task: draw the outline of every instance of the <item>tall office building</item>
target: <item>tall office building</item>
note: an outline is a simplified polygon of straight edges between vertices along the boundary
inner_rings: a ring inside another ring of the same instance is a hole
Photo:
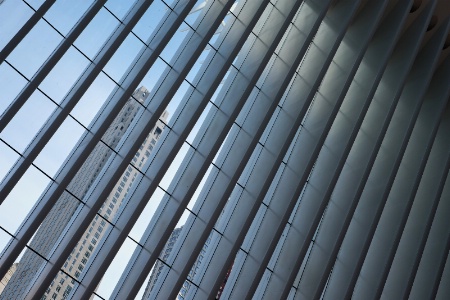
[[[103,237],[106,231],[108,221],[112,221],[124,203],[132,185],[142,167],[146,162],[166,125],[162,122],[167,119],[168,113],[164,112],[157,124],[152,130],[133,158],[133,166],[128,167],[123,176],[116,184],[82,238],[77,244],[65,262],[63,270],[54,279],[42,299],[66,299],[76,282],[70,276],[75,279],[79,277],[84,268],[88,263],[90,256],[94,253],[98,243]],[[93,183],[97,180],[121,139],[124,135],[150,92],[144,87],[139,87],[126,103],[101,140],[106,144],[96,148],[82,167],[70,185],[69,190],[80,199],[83,199]],[[55,246],[70,224],[70,220],[81,204],[67,192],[59,200],[43,223],[31,242],[30,246],[42,254],[49,253]],[[38,274],[43,262],[34,255],[33,251],[27,250],[24,254],[4,290],[0,295],[0,299],[22,299],[26,293],[29,285]]]
[[[6,275],[1,279],[0,284],[0,294],[1,294],[13,275],[17,268],[18,263],[14,263],[8,271]]]
[[[160,276],[164,267],[164,261],[168,260],[170,255],[175,248],[176,250],[176,243],[182,231],[183,227],[179,227],[174,230],[159,256],[160,260],[157,261],[153,268],[147,284],[143,295],[141,300],[147,300],[153,298],[151,293],[157,283]],[[194,277],[199,274],[202,263],[207,251],[208,251],[208,246],[211,241],[211,238],[209,238],[204,245],[200,254],[197,258],[188,275],[187,279],[184,283],[177,296],[176,299],[182,300],[185,299],[188,293],[191,286],[191,283]]]
[[[0,128],[0,175],[0,244],[4,249],[0,258],[0,279],[24,252],[37,258],[24,267],[20,262],[11,280],[20,275],[27,284],[18,298],[38,299],[56,292],[60,272],[75,282],[67,297],[73,299],[105,298],[112,299],[142,298],[152,271],[157,264],[159,274],[148,297],[155,299],[177,299],[186,281],[190,285],[184,299],[293,299],[450,299],[450,107],[450,2],[446,0],[318,0],[92,1],[47,1],[5,0],[0,7],[0,88],[2,92]],[[108,198],[137,158],[136,154],[166,109],[170,114],[158,144],[135,179],[125,203],[113,217],[106,219]],[[138,87],[147,86],[149,94],[118,145],[108,157],[95,159],[102,175],[94,175],[98,168],[83,169],[105,144],[101,141]],[[57,155],[65,146],[55,143],[69,121],[81,132],[82,140],[62,164]],[[67,211],[61,197],[71,197],[69,226],[51,228],[48,240],[36,238],[42,227],[58,223],[54,211]],[[176,228],[184,226],[167,260],[159,256]],[[210,236],[210,241],[198,272],[192,277],[190,273]],[[85,266],[81,257],[94,241],[97,246]],[[99,218],[106,220],[107,234],[98,231]],[[87,173],[80,188],[76,184],[79,172]],[[34,269],[32,277],[19,270]],[[54,174],[52,166],[57,163],[62,167]]]
[[[163,263],[162,261],[158,261],[155,265],[150,276],[143,296],[142,299],[145,300],[149,299],[150,293],[155,285],[160,273],[160,271],[163,267]],[[170,254],[172,251],[180,233],[182,229],[182,227],[178,228],[176,228],[172,233],[169,239],[164,247],[162,252],[161,252],[160,256],[163,260],[167,259]]]

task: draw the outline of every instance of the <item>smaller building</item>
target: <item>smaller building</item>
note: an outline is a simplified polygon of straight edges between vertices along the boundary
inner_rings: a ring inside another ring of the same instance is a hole
[[[0,284],[0,296],[1,294],[8,283],[12,276],[15,272],[17,268],[18,263],[14,263],[3,278],[1,279]],[[1,4],[2,0],[0,0],[0,4]]]

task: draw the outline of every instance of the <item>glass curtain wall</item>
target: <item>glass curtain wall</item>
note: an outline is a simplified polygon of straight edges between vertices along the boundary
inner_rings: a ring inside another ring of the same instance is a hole
[[[450,3],[445,0],[128,0],[0,0],[0,299],[350,299],[449,299],[450,293],[450,159]]]

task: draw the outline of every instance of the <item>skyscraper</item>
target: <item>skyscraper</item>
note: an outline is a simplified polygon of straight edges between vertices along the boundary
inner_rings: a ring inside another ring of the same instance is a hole
[[[168,113],[164,112],[157,124],[151,131],[133,159],[134,168],[130,166],[123,175],[122,179],[118,181],[82,238],[67,259],[64,265],[63,272],[59,272],[48,288],[42,299],[67,299],[75,283],[71,278],[78,278],[89,260],[90,256],[94,253],[98,243],[103,237],[106,231],[108,220],[113,220],[126,199],[129,191],[141,168],[145,164],[157,142],[165,126],[163,122],[167,119]],[[102,139],[105,145],[97,147],[77,174],[70,186],[70,192],[82,200],[91,186],[102,173],[105,166],[132,122],[141,106],[150,93],[145,87],[141,87],[133,93],[105,134]],[[43,254],[51,252],[58,240],[70,224],[70,220],[81,204],[67,192],[58,200],[57,204],[43,223],[31,242],[31,247]],[[8,284],[0,295],[0,299],[21,299],[27,292],[28,286],[39,273],[42,263],[40,259],[36,258],[32,251],[28,250],[24,254],[15,270],[14,275],[10,277]]]
[[[163,263],[162,261],[158,261],[155,265],[149,279],[143,296],[142,299],[145,300],[149,299],[150,294],[154,286],[155,285],[160,273],[160,271],[163,267]],[[164,248],[160,255],[160,256],[163,260],[167,259],[170,254],[171,253],[174,246],[182,229],[181,226],[180,228],[176,228],[172,233]]]

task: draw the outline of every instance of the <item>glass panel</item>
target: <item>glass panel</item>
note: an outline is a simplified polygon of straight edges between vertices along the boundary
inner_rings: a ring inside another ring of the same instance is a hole
[[[157,188],[148,202],[146,206],[142,212],[139,218],[133,227],[129,235],[132,238],[137,241],[142,242],[141,239],[147,227],[150,223],[159,205],[162,201],[164,197],[169,197],[169,195],[165,193],[161,188]]]
[[[190,25],[192,28],[196,29],[195,25],[197,20],[200,21],[199,18],[202,13],[201,13],[204,7],[205,9],[206,3],[208,1],[201,0],[197,0],[197,1],[193,8],[188,15],[185,20],[186,23]]]
[[[17,69],[28,78],[31,78],[62,40],[62,37],[49,25],[41,19],[8,57],[8,61]]]
[[[198,213],[203,202],[208,194],[209,190],[214,182],[219,171],[214,165],[210,165],[208,169],[197,188],[188,205],[187,208],[195,213]]]
[[[58,129],[35,160],[34,163],[49,176],[54,177],[82,135],[85,131],[85,129],[69,116]]]
[[[33,8],[37,10],[45,1],[46,0],[25,0],[25,2],[26,2],[32,6]]]
[[[190,71],[186,77],[186,80],[192,85],[196,87],[200,79],[203,75],[203,73],[205,69],[203,66],[204,63],[209,64],[210,60],[213,56],[213,53],[209,53],[212,51],[212,52],[216,52],[216,51],[212,49],[208,44],[205,49],[197,60],[193,67]],[[202,73],[198,72],[202,69]]]
[[[28,100],[11,121],[0,134],[0,137],[19,152],[23,152],[56,107],[57,106],[47,98],[39,91],[35,91]]]
[[[193,30],[188,27],[186,23],[182,22],[184,23],[179,27],[183,29],[178,30],[175,34],[171,39],[160,55],[163,60],[167,62],[171,65],[174,63],[177,57],[177,53],[181,50],[181,46],[185,44],[183,43],[186,39],[186,38],[190,37],[194,34]]]
[[[67,226],[74,214],[79,212],[79,210],[82,206],[80,201],[65,191],[57,200],[48,214],[42,222],[39,228],[34,235],[28,246],[44,257],[49,259],[60,239],[65,235],[68,228]]]
[[[5,231],[4,230],[0,228],[0,253],[4,250],[6,246],[13,237]],[[0,283],[3,283],[3,279],[2,282]],[[0,287],[2,287],[1,284]]]
[[[158,0],[153,2],[138,22],[133,29],[133,33],[135,33],[139,38],[145,42],[148,42],[148,40],[152,35],[161,25],[161,21],[166,19],[169,10],[167,6],[161,1]],[[117,2],[123,3],[123,1],[115,0]]]
[[[141,247],[131,240],[132,239],[127,238],[122,245],[111,264],[103,276],[98,287],[96,293],[100,296],[109,299],[115,287],[126,267],[133,253]]]
[[[183,81],[183,82],[167,106],[166,110],[167,110],[169,114],[168,121],[169,126],[172,127],[181,112],[182,107],[179,106],[181,102],[184,106],[187,102],[182,99],[188,94],[190,95],[194,91],[192,87],[187,81]]]
[[[0,226],[11,233],[16,232],[20,225],[36,202],[39,197],[47,186],[50,181],[50,179],[34,167],[32,165],[25,173],[2,204],[0,211]]]
[[[10,169],[12,167],[19,157],[19,155],[4,143],[0,141],[0,154],[1,152],[0,159],[0,183],[6,175]]]
[[[85,12],[93,2],[92,0],[77,1],[69,0],[57,0],[47,12],[43,17],[48,21],[59,31],[64,35],[67,35],[70,30],[79,20]]]
[[[2,98],[0,102],[0,114],[2,114],[17,95],[20,92],[27,82],[27,80],[14,70],[11,66],[6,63],[2,63],[4,64],[0,64],[0,89],[2,92]]]
[[[201,280],[205,274],[207,267],[209,263],[209,260],[212,256],[217,246],[219,241],[220,241],[221,235],[214,230],[213,230],[208,237],[203,246],[200,252],[187,277],[187,279],[196,284],[199,285]],[[185,289],[188,290],[192,289],[192,287]]]
[[[129,10],[133,7],[136,2],[135,0],[124,1],[122,0],[108,0],[105,5],[106,8],[114,14],[117,18],[122,19],[128,14]]]
[[[171,68],[162,60],[158,58],[150,69],[145,76],[139,85],[139,86],[144,88],[150,92],[150,96],[146,99],[145,104],[147,105],[159,87],[161,83],[161,80],[163,80]]]
[[[54,101],[60,103],[65,95],[66,95],[89,64],[89,60],[73,47],[70,47],[58,63],[53,67],[52,71],[48,74],[39,87],[42,91]]]
[[[10,40],[17,32],[28,20],[34,12],[31,8],[21,1],[13,0],[7,0],[1,2],[0,9],[0,20],[2,20],[0,23],[0,50],[3,49]]]
[[[131,194],[130,189],[135,185],[135,181],[138,182],[142,177],[138,171],[133,167],[129,166],[118,181],[110,192],[105,201],[100,208],[98,213],[106,219],[115,224],[119,214],[123,209],[128,202]]]
[[[87,127],[90,125],[94,118],[105,103],[113,90],[117,86],[114,82],[103,73],[100,73],[86,92],[77,104],[72,110],[71,115],[82,124]]]
[[[102,8],[74,43],[75,46],[91,59],[93,59],[97,53],[103,46],[112,33],[117,27],[119,25],[119,21],[105,9]]]
[[[160,187],[166,191],[172,193],[176,186],[180,177],[181,177],[183,169],[185,168],[188,161],[188,158],[192,156],[195,150],[186,143],[184,143],[174,159],[171,164],[160,183]],[[177,199],[180,200],[182,199]]]
[[[143,49],[144,45],[141,41],[132,34],[129,34],[125,40],[114,54],[110,61],[105,65],[104,71],[113,79],[117,82],[120,82],[122,78],[130,68],[133,64],[133,62],[141,50]]]

